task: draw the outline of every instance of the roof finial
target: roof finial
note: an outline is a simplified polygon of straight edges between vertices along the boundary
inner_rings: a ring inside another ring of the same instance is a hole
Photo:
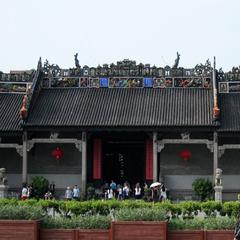
[[[177,58],[175,60],[174,64],[172,68],[178,68],[180,57],[180,55],[177,51]]]

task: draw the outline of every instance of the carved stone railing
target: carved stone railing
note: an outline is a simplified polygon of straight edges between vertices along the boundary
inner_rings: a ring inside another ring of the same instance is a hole
[[[33,77],[34,71],[35,70],[30,70],[26,71],[10,71],[10,73],[6,73],[0,72],[0,82],[31,82]]]
[[[219,93],[236,93],[238,92],[239,94],[240,90],[240,81],[224,81],[226,82],[221,82],[217,83],[220,85],[218,85],[219,89]]]
[[[95,78],[89,77],[53,77],[47,78],[46,76],[43,80],[42,85],[43,88],[47,88],[58,87],[62,88],[69,87],[92,88],[141,88],[145,87],[156,88],[168,88],[172,87],[179,88],[191,87],[196,88],[207,88],[211,87],[211,77],[160,77],[156,78],[148,77],[93,77]]]
[[[21,93],[25,94],[31,89],[32,83],[30,82],[0,82],[0,92],[13,93],[11,92],[16,93]]]

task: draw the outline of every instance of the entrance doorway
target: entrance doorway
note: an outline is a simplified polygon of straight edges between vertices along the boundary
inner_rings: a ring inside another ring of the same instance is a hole
[[[103,146],[103,180],[109,182],[113,180],[118,183],[122,184],[126,181],[130,183],[130,184],[134,184],[138,182],[143,183],[145,179],[145,145],[144,141],[119,141],[121,142],[113,141],[106,141]]]

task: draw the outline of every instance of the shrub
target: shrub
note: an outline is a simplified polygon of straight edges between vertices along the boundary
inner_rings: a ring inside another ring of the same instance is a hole
[[[225,212],[228,216],[232,217],[230,216],[238,217],[238,216],[240,212],[240,202],[238,201],[228,201],[230,202],[225,202],[223,205],[223,212]]]
[[[198,178],[193,181],[192,186],[195,193],[200,199],[202,201],[209,199],[210,199],[211,195],[213,191],[213,187],[211,182],[208,180],[210,179]]]
[[[82,229],[109,229],[111,220],[110,217],[106,216],[97,215],[93,216],[89,216],[81,217],[82,216],[69,218],[59,217],[45,217],[41,223],[41,227],[44,228],[51,228],[60,229],[58,228],[65,229],[73,229],[77,228]]]
[[[180,219],[174,218],[176,219],[171,219],[171,220],[168,225],[168,228],[171,230],[199,230],[204,228],[204,220],[202,219],[197,218],[193,219],[188,219],[182,220],[184,219]]]
[[[235,218],[223,217],[217,217],[213,218],[206,218],[204,221],[204,228],[207,230],[231,230],[235,228],[236,220]]]
[[[184,201],[186,202],[182,202],[179,204],[179,208],[180,207],[182,212],[183,218],[193,218],[198,214],[198,210],[201,210],[201,206],[199,202],[193,201]]]
[[[5,198],[1,198],[0,201],[0,209],[2,206],[9,205],[14,205],[18,204],[19,201],[18,200],[14,198],[10,199]]]
[[[222,203],[214,201],[206,201],[208,202],[203,202],[201,205],[201,209],[208,217],[212,216],[212,217],[216,216],[217,212],[222,212]]]
[[[32,220],[41,219],[44,215],[44,213],[41,207],[25,205],[18,205],[14,206],[10,205],[5,205],[0,208],[0,219],[22,220]]]
[[[116,220],[131,221],[162,221],[166,220],[166,211],[162,209],[146,208],[142,208],[128,209],[124,209],[124,208],[117,211],[115,212],[114,216]]]
[[[32,178],[32,182],[31,184],[33,188],[34,194],[33,192],[34,197],[39,198],[37,199],[42,198],[43,198],[45,193],[48,191],[49,183],[47,179],[42,176],[35,176]]]

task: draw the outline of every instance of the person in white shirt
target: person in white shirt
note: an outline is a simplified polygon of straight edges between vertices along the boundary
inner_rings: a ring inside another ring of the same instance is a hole
[[[24,200],[28,199],[29,195],[28,194],[28,189],[26,185],[23,185],[22,191],[21,194],[21,199]]]
[[[73,199],[78,200],[80,199],[80,191],[78,187],[77,186],[76,184],[73,189]]]
[[[137,183],[135,187],[135,199],[141,199],[141,188],[139,183]]]
[[[129,197],[129,191],[130,191],[127,183],[124,183],[123,192],[123,199],[128,199]]]
[[[113,199],[113,195],[114,193],[112,188],[110,188],[107,190],[108,198],[109,199]]]
[[[68,200],[72,200],[72,191],[70,187],[71,186],[68,186],[65,192],[65,199]]]

